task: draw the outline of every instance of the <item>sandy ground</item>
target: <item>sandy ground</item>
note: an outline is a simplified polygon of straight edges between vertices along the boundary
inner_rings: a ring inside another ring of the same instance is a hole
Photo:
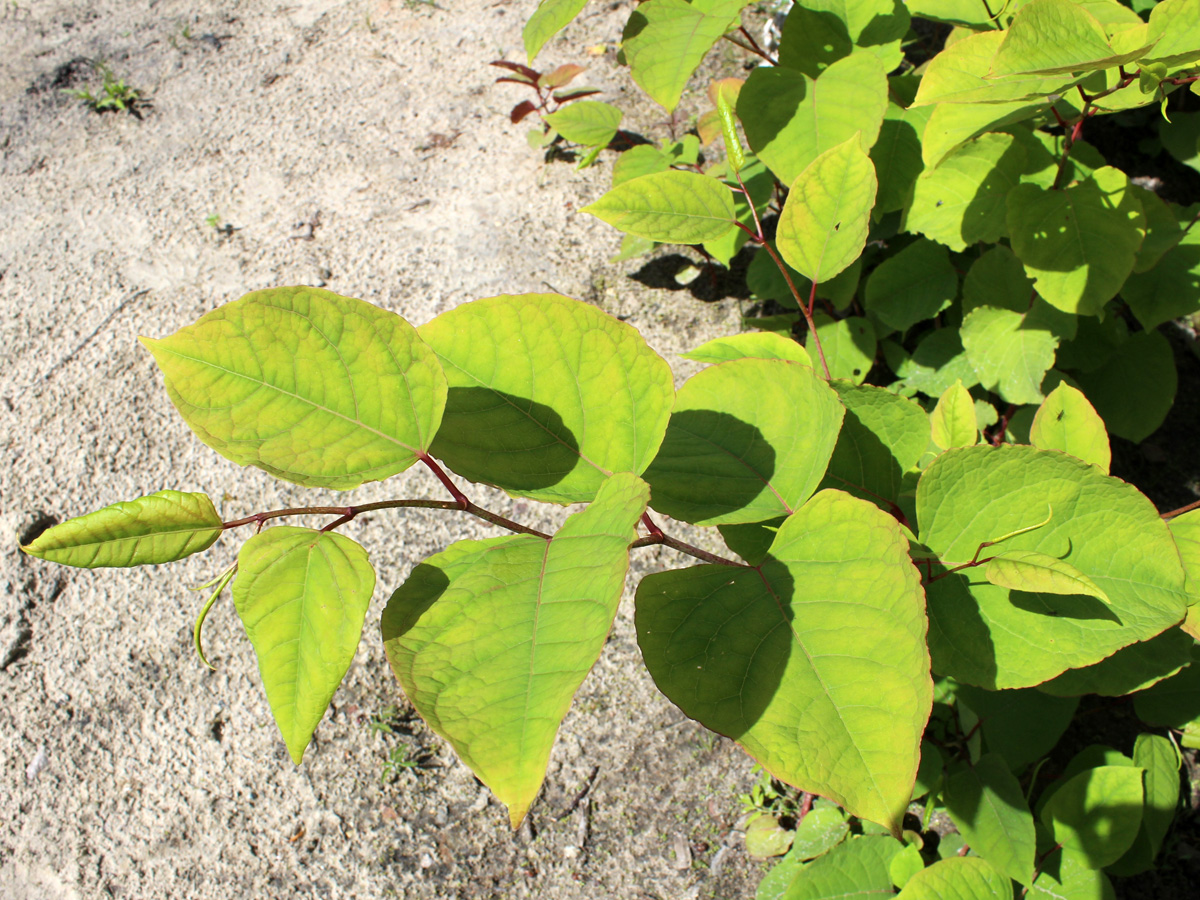
[[[410,711],[385,664],[375,623],[387,595],[417,562],[455,538],[488,534],[481,525],[442,514],[379,515],[345,530],[370,548],[380,581],[359,654],[300,769],[289,762],[259,689],[253,654],[227,601],[210,616],[205,639],[218,671],[203,669],[189,645],[200,596],[188,591],[232,560],[237,542],[227,538],[203,557],[155,570],[72,571],[22,557],[17,544],[52,522],[166,487],[209,492],[229,518],[287,505],[334,502],[225,462],[193,438],[171,408],[138,334],[161,336],[253,288],[305,282],[366,299],[420,323],[469,298],[552,288],[627,317],[666,358],[739,326],[736,300],[700,303],[687,293],[648,289],[627,277],[640,263],[609,264],[619,237],[576,210],[604,190],[611,158],[582,174],[531,151],[506,112],[522,95],[514,86],[494,85],[493,58],[520,59],[520,29],[535,0],[283,0],[158,0],[8,0],[0,13],[0,560],[0,898],[440,897],[675,898],[748,896],[763,865],[747,858],[734,825],[741,812],[736,796],[753,782],[749,761],[731,744],[702,731],[658,696],[640,664],[627,601],[605,653],[565,722],[531,826],[513,835],[501,808]],[[84,60],[99,58],[148,95],[144,116],[93,113],[60,91],[96,82]],[[580,47],[617,42],[629,3],[593,4],[544,61],[577,61]],[[415,472],[350,495],[361,502],[386,496],[441,496],[431,477]],[[635,96],[610,53],[590,60],[589,82],[628,102]],[[536,526],[558,513],[473,492]],[[391,751],[430,754],[431,768],[384,770]],[[629,124],[647,134],[661,133],[661,112],[642,108]],[[656,552],[639,551],[630,580],[659,563]],[[391,730],[370,727],[382,714]]]

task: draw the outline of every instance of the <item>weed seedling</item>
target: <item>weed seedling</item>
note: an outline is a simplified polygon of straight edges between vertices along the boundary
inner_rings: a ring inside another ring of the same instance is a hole
[[[98,61],[92,63],[92,68],[102,76],[102,83],[99,93],[94,93],[88,88],[64,89],[64,93],[82,101],[95,112],[100,113],[111,111],[129,111],[140,118],[140,108],[146,104],[141,91],[130,86],[122,79],[117,77],[106,63]]]

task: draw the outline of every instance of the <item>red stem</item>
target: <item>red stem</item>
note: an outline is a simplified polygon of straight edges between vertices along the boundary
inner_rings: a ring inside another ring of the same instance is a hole
[[[448,490],[455,499],[461,509],[468,510],[472,505],[468,498],[458,489],[434,459],[427,454],[422,452],[418,457],[435,475]]]

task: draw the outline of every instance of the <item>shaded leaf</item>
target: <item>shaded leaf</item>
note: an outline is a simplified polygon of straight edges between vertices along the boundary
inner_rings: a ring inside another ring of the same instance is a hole
[[[1080,387],[1104,421],[1110,433],[1134,442],[1140,442],[1156,431],[1165,419],[1173,403],[1178,379],[1170,344],[1160,332],[1140,332],[1132,335],[1110,355],[1099,369],[1072,373]]]
[[[1032,883],[1036,851],[1034,820],[1020,784],[1000,755],[993,753],[982,756],[974,766],[965,766],[950,776],[943,791],[943,800],[953,821],[973,850],[1003,875],[1027,886]]]
[[[1050,752],[1068,728],[1079,704],[1078,697],[1060,698],[1047,695],[1036,689],[988,690],[960,684],[954,687],[959,703],[964,703],[979,719],[981,732],[989,751],[1001,754],[1011,771],[1018,772]]]
[[[1052,833],[1054,841],[1066,849],[1080,854],[1092,868],[1101,868],[1114,862],[1131,846],[1141,825],[1143,806],[1143,769],[1129,766],[1102,766],[1088,769],[1076,775],[1055,791],[1039,815],[1043,823]]]
[[[865,307],[887,326],[903,333],[916,323],[932,318],[952,303],[958,292],[958,277],[946,248],[922,237],[878,265],[867,280],[864,297]]]

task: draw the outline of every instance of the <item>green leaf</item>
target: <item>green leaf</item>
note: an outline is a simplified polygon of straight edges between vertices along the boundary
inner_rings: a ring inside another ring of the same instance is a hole
[[[1039,876],[1026,895],[1026,900],[1115,900],[1116,895],[1108,878],[1103,872],[1093,868],[1080,854],[1066,850],[1054,850],[1043,862]]]
[[[464,478],[495,485],[513,494],[559,503],[590,502],[602,482],[613,472],[643,472],[659,450],[674,398],[671,370],[634,328],[589,305],[556,294],[500,296],[463,304],[422,325],[420,333],[442,360],[450,388],[445,418],[431,452]]]
[[[732,191],[719,180],[697,173],[672,170],[643,176],[618,185],[581,211],[595,216],[624,232],[664,243],[697,244],[720,238],[734,228],[736,219]]]
[[[1045,300],[1060,310],[1081,315],[1098,315],[1107,301],[1114,297],[1130,274],[1145,231],[1145,215],[1124,174],[1108,166],[1096,171],[1093,177],[1063,190],[1046,190],[1031,184],[1020,184],[1008,193],[1007,221],[1013,249]]]
[[[870,214],[874,204],[877,184],[873,166],[857,135],[821,154],[799,174],[792,183],[779,220],[777,239],[779,253],[790,266],[812,281],[827,281],[848,267],[862,252],[869,228]]]
[[[990,583],[1015,591],[1069,595],[1078,594],[1095,597],[1106,603],[1111,603],[1106,593],[1082,573],[1062,560],[1036,551],[1005,551],[992,558],[985,568],[985,575]]]
[[[634,80],[651,98],[670,112],[679,102],[684,87],[711,47],[727,30],[738,22],[740,9],[749,0],[708,3],[705,10],[700,3],[689,3],[684,0],[649,0],[639,6],[631,16],[625,32],[623,50]]]
[[[836,394],[815,374],[811,365],[783,360],[744,358],[705,368],[680,388],[661,451],[644,475],[652,490],[654,508],[678,520],[707,525],[759,522],[793,512],[807,500],[820,483],[835,444],[844,412]]]
[[[940,103],[992,103],[1043,98],[1065,92],[1079,78],[1068,75],[1016,75],[998,78],[991,75],[990,71],[1007,33],[993,30],[972,35],[947,47],[930,61],[912,105],[919,107]]]
[[[950,896],[958,900],[1010,900],[1012,893],[1011,882],[983,859],[961,857],[941,860],[915,874],[899,894],[897,900],[944,900]]]
[[[737,124],[736,115],[725,92],[719,90],[716,107],[720,121],[729,164],[735,172],[739,171],[745,162],[745,157],[737,131]]]
[[[1196,607],[1200,602],[1200,510],[1194,510],[1169,520],[1168,527],[1174,539],[1184,567],[1189,595],[1189,606]]]
[[[713,339],[692,351],[680,355],[684,358],[705,363],[718,363],[744,358],[789,360],[812,367],[812,362],[806,350],[797,341],[769,332],[754,332]]]
[[[1006,196],[1018,182],[1025,160],[1025,150],[1010,134],[985,134],[950,153],[937,168],[927,169],[916,180],[912,202],[905,217],[905,229],[922,234],[959,252],[980,241],[994,243],[1007,235],[1006,216]]]
[[[1147,42],[1153,43],[1153,48],[1144,63],[1163,63],[1169,68],[1186,65],[1200,59],[1200,0],[1163,0],[1150,13]]]
[[[974,403],[968,391],[958,382],[949,388],[939,399],[933,411],[930,415],[931,437],[933,443],[943,451],[955,447],[969,447],[978,443],[979,434]]]
[[[997,391],[1007,401],[1014,404],[1039,403],[1043,398],[1041,386],[1047,372],[1054,363],[1058,337],[1052,329],[1055,324],[1055,311],[1039,300],[1028,312],[1021,313],[985,306],[977,307],[965,317],[961,330],[961,338],[968,358],[986,389]]]
[[[859,134],[864,152],[874,145],[888,106],[886,70],[872,54],[855,54],[833,63],[815,80],[787,67],[758,67],[748,78],[738,97],[738,115],[750,146],[784,184],[790,184],[819,156]]]
[[[792,841],[793,832],[782,827],[776,818],[762,814],[748,823],[745,835],[746,852],[753,858],[764,859],[781,856],[787,853]]]
[[[255,652],[266,696],[292,760],[299,765],[313,733],[355,656],[376,578],[365,549],[343,535],[290,526],[276,526],[248,539],[238,554],[238,570],[232,588],[235,607]]]
[[[254,465],[282,479],[314,487],[344,490],[389,477],[411,466],[429,447],[439,429],[446,397],[446,381],[435,356],[403,318],[370,304],[316,288],[288,287],[252,292],[203,316],[200,320],[161,340],[142,338],[164,374],[170,400],[202,442],[239,465]]]
[[[1168,738],[1144,732],[1138,736],[1135,742],[1133,754],[1134,765],[1144,769],[1145,806],[1141,826],[1151,848],[1151,862],[1162,847],[1175,815],[1179,800],[1181,759],[1178,749]]]
[[[893,889],[888,864],[904,847],[887,835],[852,837],[802,869],[785,895],[786,900],[874,900],[881,895],[890,895]]]
[[[869,320],[859,317],[851,317],[835,320],[823,314],[816,314],[812,317],[817,326],[816,337],[819,341],[832,379],[842,379],[862,385],[872,367],[877,346],[874,329]],[[806,337],[806,347],[811,358],[817,360],[819,355],[811,331]]]
[[[1036,685],[1068,669],[1091,665],[1131,643],[1152,637],[1181,620],[1186,600],[1182,571],[1171,537],[1153,505],[1134,488],[1062,453],[1017,446],[979,446],[948,451],[937,458],[921,476],[916,498],[920,540],[948,569],[972,560],[982,542],[1044,520],[1048,506],[1054,513],[1049,524],[1007,539],[1003,551],[1036,551],[1068,562],[1109,595],[1110,605],[1086,596],[1013,591],[987,582],[971,568],[935,580],[928,585],[931,651],[936,672],[988,688]],[[1101,533],[1096,532],[1095,521],[1106,523]]]
[[[709,565],[649,575],[637,590],[637,628],[644,659],[659,688],[685,712],[715,731],[734,738],[771,773],[786,782],[837,801],[852,814],[882,823],[898,834],[917,769],[919,742],[932,702],[920,581],[907,553],[907,542],[894,519],[870,504],[836,491],[822,491],[781,525],[767,559],[756,569]],[[807,734],[821,734],[820,742],[803,738]]]
[[[1048,395],[1036,413],[1030,432],[1030,444],[1043,450],[1061,450],[1097,467],[1106,474],[1110,471],[1111,453],[1107,432],[1103,421],[1084,395],[1063,381]]]
[[[661,150],[651,145],[638,145],[622,153],[613,164],[612,184],[614,188],[645,175],[668,171],[671,167],[670,162]]]
[[[1194,227],[1183,235],[1176,222],[1173,241],[1177,240],[1148,271],[1130,276],[1122,289],[1122,296],[1144,329],[1150,331],[1167,322],[1200,312],[1200,228]],[[1147,253],[1145,244],[1139,258],[1139,265]],[[1153,227],[1146,238],[1148,244],[1154,232]]]
[[[745,228],[735,227],[718,239],[705,242],[702,248],[724,266],[729,267],[733,258],[746,243],[751,233],[756,233],[758,229],[756,218],[736,176],[729,171],[728,159],[711,167],[705,173],[708,177],[722,178],[730,190],[737,219]],[[751,155],[744,157],[740,177],[759,215],[763,215],[769,202],[774,196],[775,180],[763,163]]]
[[[1131,644],[1093,666],[1069,670],[1041,685],[1038,689],[1056,696],[1080,696],[1086,694],[1097,694],[1103,696],[1122,696],[1148,687],[1174,674],[1191,661],[1192,639],[1179,628],[1171,628],[1148,640]]]
[[[1014,773],[1051,752],[1070,724],[1080,701],[1076,697],[1062,698],[1047,695],[1036,689],[988,690],[961,684],[954,687],[959,704],[965,704],[979,719],[981,732],[989,751],[1000,754]]]
[[[813,808],[797,823],[790,854],[805,860],[813,859],[822,855],[836,847],[849,835],[850,827],[842,811],[834,807]]]
[[[958,294],[958,276],[945,247],[924,238],[920,238],[880,264],[868,277],[864,298],[866,309],[889,327],[903,333],[916,323],[932,318],[950,305]]]
[[[1117,52],[1109,43],[1103,25],[1090,12],[1070,0],[1033,0],[1018,11],[993,61],[991,72],[994,76],[1028,73],[1048,74],[1092,71],[1116,66],[1140,57],[1147,47],[1143,44],[1123,53]]]
[[[974,767],[964,766],[948,778],[942,795],[949,815],[972,849],[1000,873],[1026,886],[1033,882],[1036,850],[1035,825],[1021,786],[1000,755],[993,753],[982,756]]]
[[[963,314],[968,314],[978,307],[985,306],[1025,313],[1030,309],[1033,292],[1033,283],[1024,272],[1023,266],[1008,247],[1000,245],[985,251],[971,266],[963,283]]]
[[[1173,119],[1161,121],[1159,125],[1159,136],[1164,148],[1181,163],[1200,172],[1200,113],[1188,112],[1186,113],[1175,113]]]
[[[380,625],[389,662],[413,705],[434,731],[449,741],[463,762],[506,804],[514,827],[521,822],[540,789],[556,733],[576,691],[601,653],[617,609],[628,565],[628,548],[648,499],[647,485],[631,474],[618,474],[603,482],[592,505],[571,516],[551,540],[525,535],[480,541],[460,541],[419,565],[390,599]]]
[[[894,885],[898,888],[903,888],[912,878],[925,867],[925,862],[917,845],[909,844],[893,857],[889,865],[889,875]]]
[[[1081,854],[1092,868],[1102,868],[1116,861],[1133,843],[1141,824],[1144,798],[1143,789],[1143,768],[1123,766],[1102,766],[1079,773],[1056,791],[1041,812],[1042,823],[1052,832],[1054,841],[1066,849]]]
[[[606,147],[616,135],[624,113],[619,108],[603,102],[583,100],[564,107],[556,112],[545,115],[545,120],[561,135],[567,140],[587,146]]]
[[[968,388],[978,383],[978,378],[963,349],[957,328],[946,328],[935,329],[922,339],[911,356],[907,355],[899,345],[892,342],[885,342],[883,348],[889,365],[904,384],[931,397],[938,397],[959,380]]]
[[[889,102],[877,141],[871,149],[870,156],[876,171],[879,186],[873,215],[878,216],[903,209],[910,201],[914,184],[924,168],[921,153],[921,136],[933,109],[906,109],[893,102]]]
[[[906,5],[913,16],[968,27],[993,27],[993,17],[988,11],[988,7],[975,0],[907,0]]]
[[[574,19],[586,4],[587,0],[541,0],[537,8],[527,21],[522,32],[524,45],[529,63],[532,63],[546,42]]]
[[[161,491],[129,502],[120,502],[50,528],[21,549],[28,555],[65,565],[86,568],[136,566],[171,562],[204,550],[211,546],[222,534],[222,521],[206,494]]]
[[[929,443],[929,419],[920,406],[885,389],[866,385],[857,386],[843,381],[835,381],[830,383],[847,410],[822,486],[841,489],[870,502],[897,503],[904,488],[904,474],[916,464]]]
[[[1193,663],[1175,675],[1134,696],[1134,708],[1139,718],[1146,724],[1180,730],[1200,719],[1200,666],[1195,664],[1200,657],[1200,651],[1193,650]]]
[[[1052,104],[1047,99],[974,104],[942,103],[934,107],[922,136],[922,157],[926,167],[934,167],[940,164],[949,153],[973,138],[985,132],[998,130],[1047,112]]]
[[[779,46],[777,57],[781,66],[797,70],[812,78],[816,78],[831,64],[845,57],[850,56],[854,49],[854,42],[849,33],[847,23],[833,11],[811,8],[806,5],[794,4],[789,11],[780,31]]]
[[[1077,382],[1103,419],[1110,433],[1134,442],[1140,442],[1155,432],[1165,419],[1173,403],[1177,385],[1177,375],[1170,343],[1160,332],[1138,332],[1130,336],[1102,366],[1094,371],[1073,373]]]

